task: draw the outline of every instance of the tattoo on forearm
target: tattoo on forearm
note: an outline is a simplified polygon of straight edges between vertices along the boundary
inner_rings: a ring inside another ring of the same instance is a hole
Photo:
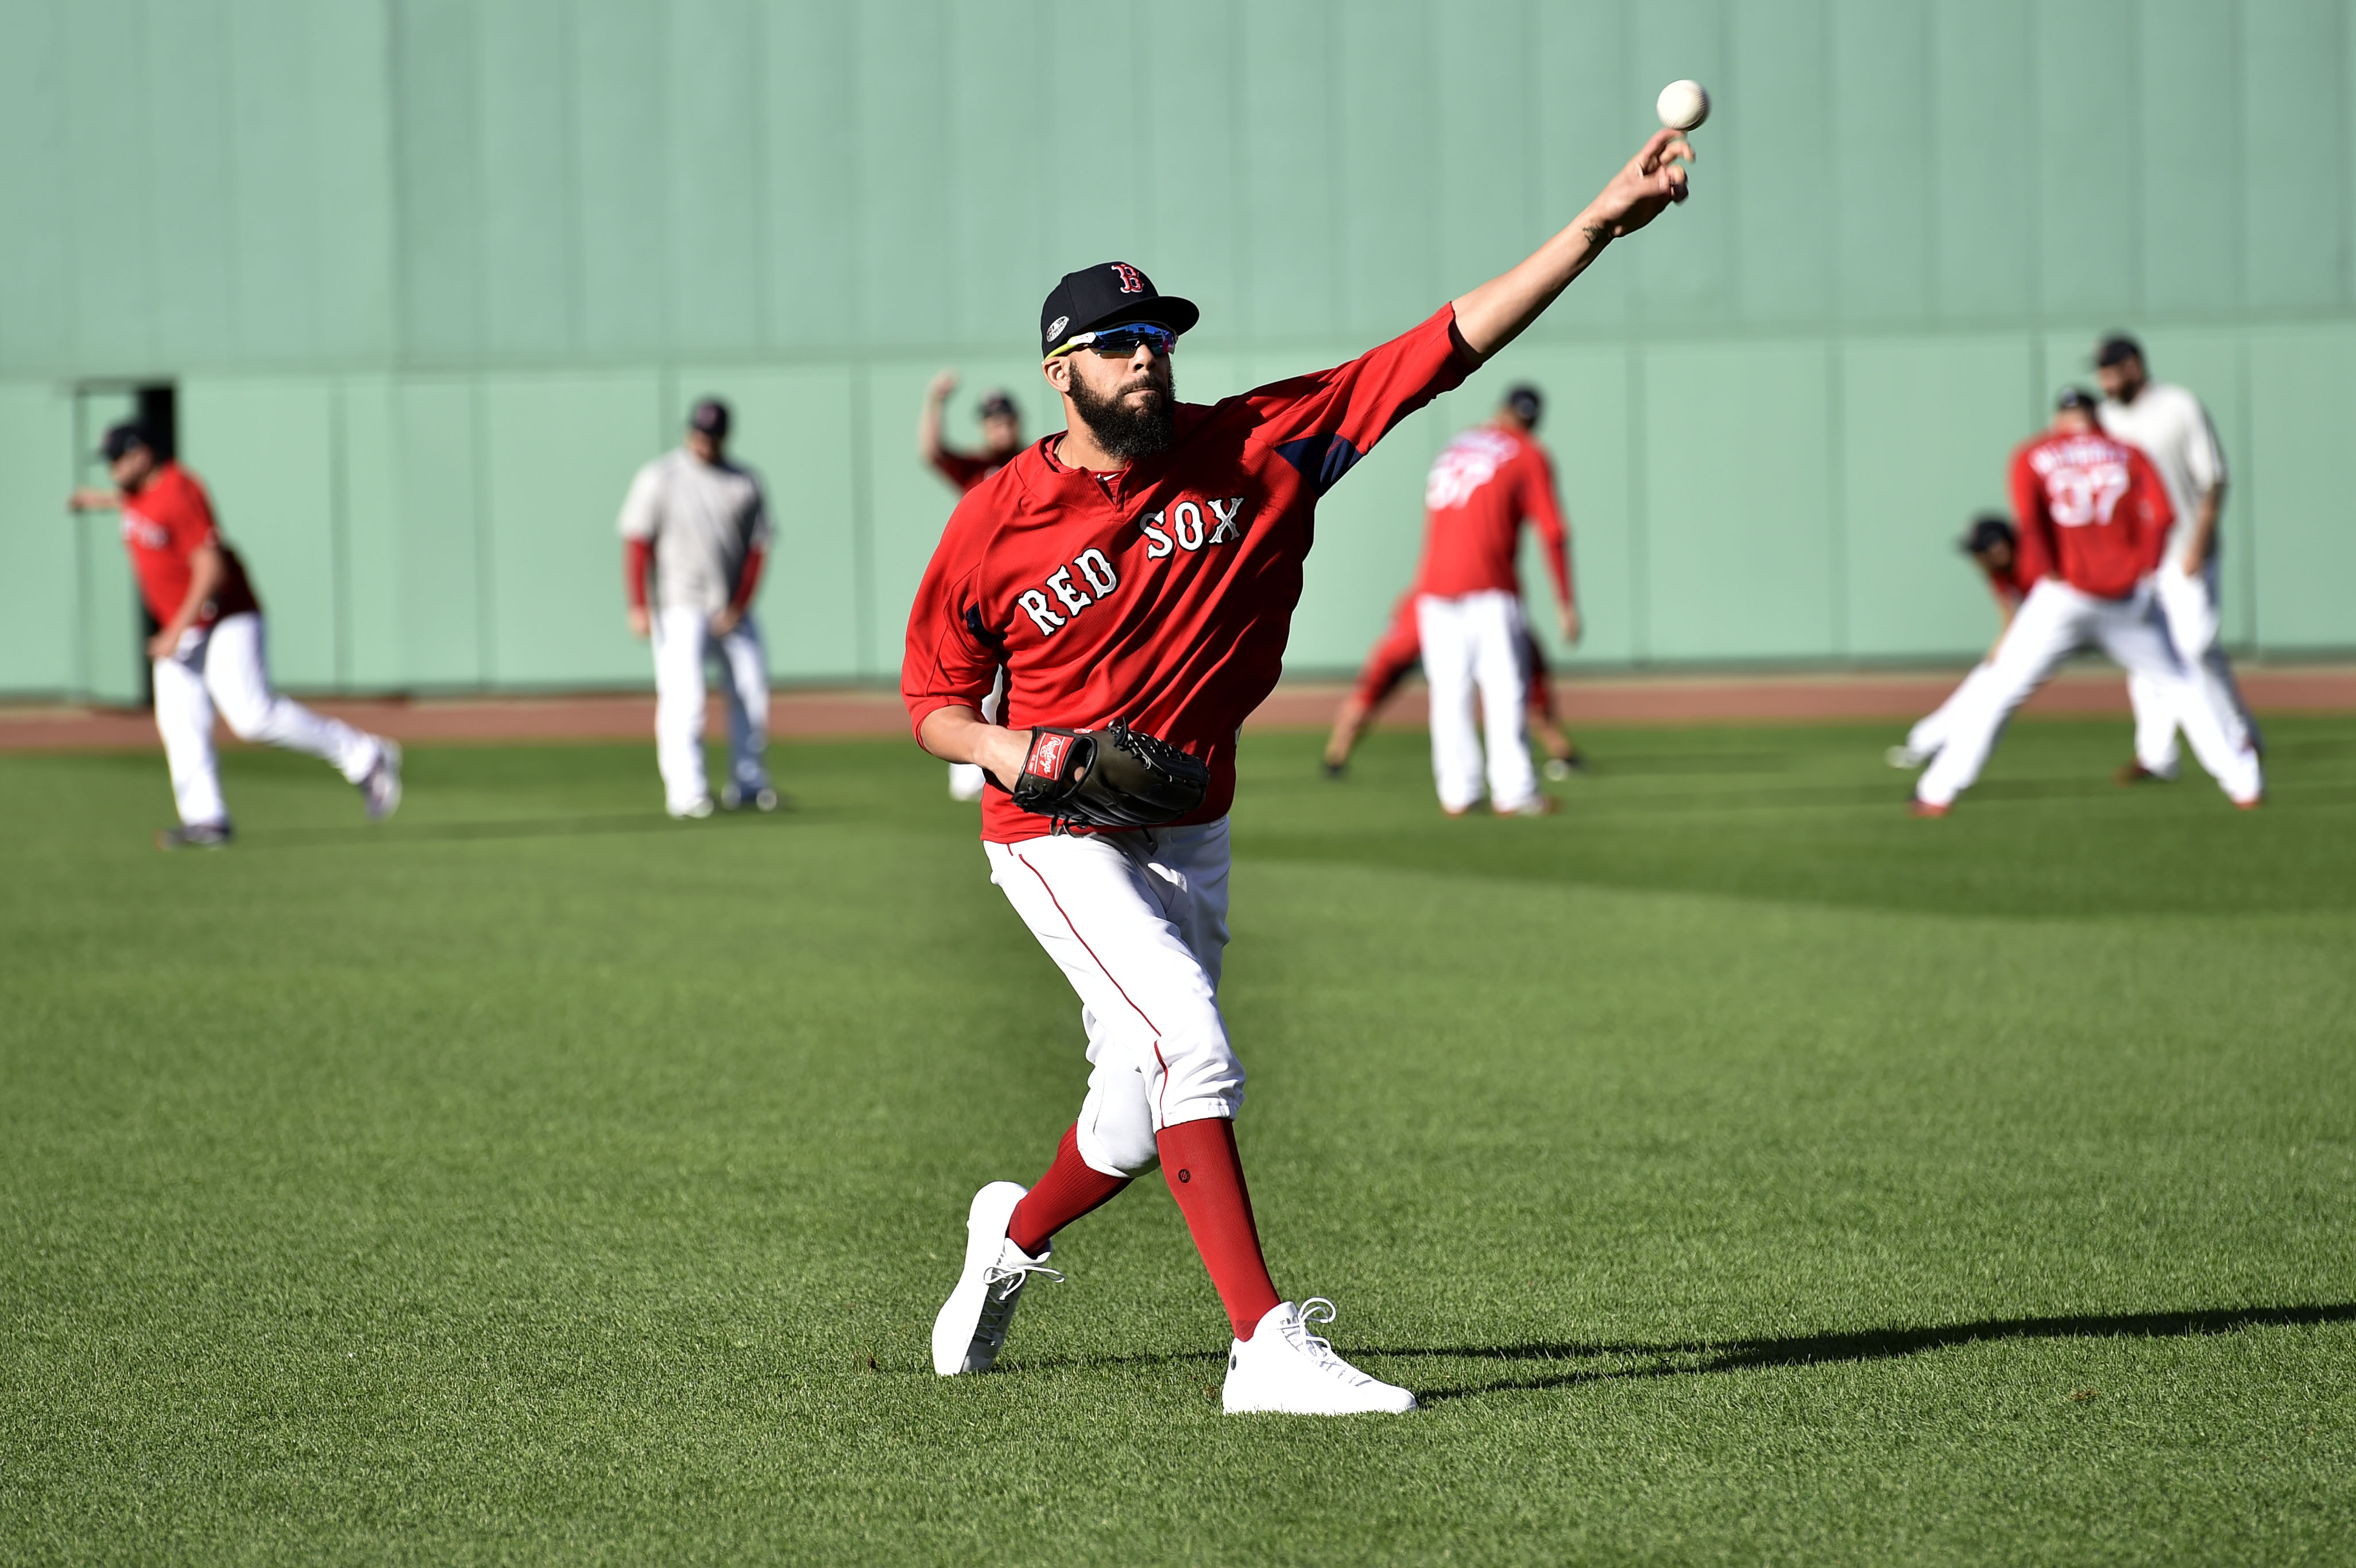
[[[1611,237],[1611,226],[1599,220],[1590,222],[1584,227],[1582,232],[1590,245],[1599,249],[1607,244]]]

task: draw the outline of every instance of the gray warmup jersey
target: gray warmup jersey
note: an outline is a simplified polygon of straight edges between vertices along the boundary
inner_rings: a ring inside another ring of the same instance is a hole
[[[751,470],[736,464],[706,464],[681,447],[648,463],[637,474],[621,510],[618,531],[626,539],[653,541],[654,602],[660,608],[686,608],[714,615],[731,603],[750,550],[767,547],[773,534],[758,478]]]

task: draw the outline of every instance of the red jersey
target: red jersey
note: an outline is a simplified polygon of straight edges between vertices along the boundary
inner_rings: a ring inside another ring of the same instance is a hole
[[[2008,603],[2016,604],[2025,598],[2029,584],[2022,578],[2019,554],[2017,549],[2012,559],[2002,570],[1993,570],[1981,563],[1981,568],[1992,590]]]
[[[932,464],[940,475],[962,494],[971,491],[1012,460],[1012,456],[1001,458],[980,453],[967,454],[942,447],[932,460]]]
[[[2010,485],[2019,529],[2017,578],[2029,586],[2050,572],[2088,594],[2109,599],[2126,598],[2159,562],[2174,515],[2162,482],[2143,453],[2098,432],[2046,435],[2022,444],[2012,460]]]
[[[1522,522],[1532,522],[1543,540],[1559,603],[1570,603],[1566,528],[1558,504],[1551,464],[1544,449],[1529,437],[1492,425],[1463,432],[1440,453],[1427,480],[1427,534],[1418,585],[1420,592],[1449,598],[1490,590],[1518,593],[1517,549]]]
[[[1214,821],[1230,808],[1238,727],[1276,685],[1312,540],[1315,502],[1406,414],[1460,382],[1472,368],[1458,357],[1451,305],[1409,332],[1342,366],[1262,387],[1212,406],[1177,405],[1171,447],[1107,475],[1067,467],[1053,455],[1059,436],[1035,443],[964,497],[953,514],[915,598],[904,658],[903,694],[913,725],[951,704],[979,709],[1001,664],[1008,679],[1001,721],[1012,727],[1097,728],[1119,718],[1203,759],[1212,774],[1205,803],[1181,823]],[[983,837],[1006,843],[1046,832],[1046,819],[1017,809],[1002,790],[985,795]]]
[[[198,614],[195,624],[204,626],[230,615],[261,609],[237,557],[220,539],[206,493],[193,475],[174,461],[157,467],[139,491],[122,496],[121,532],[146,605],[158,623],[169,623],[179,611],[193,581],[192,556],[198,549],[209,544],[220,549],[228,574]]]

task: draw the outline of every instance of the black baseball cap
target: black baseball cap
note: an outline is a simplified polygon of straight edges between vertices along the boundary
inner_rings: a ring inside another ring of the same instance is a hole
[[[2080,409],[2092,413],[2099,408],[2099,401],[2092,392],[2082,387],[2071,386],[2062,389],[2055,400],[2056,412]]]
[[[690,412],[687,422],[689,428],[709,436],[715,441],[724,440],[731,427],[731,415],[727,403],[717,398],[707,397],[698,401]]]
[[[1515,385],[1507,390],[1502,405],[1509,409],[1526,424],[1535,427],[1540,417],[1543,405],[1542,394],[1535,386],[1525,383]]]
[[[127,421],[115,424],[107,430],[102,441],[101,451],[104,459],[110,463],[119,460],[133,448],[144,448],[154,453],[157,446],[150,432],[139,421]]]
[[[1160,325],[1180,334],[1192,329],[1199,319],[1199,308],[1191,301],[1160,294],[1151,282],[1138,267],[1113,261],[1066,274],[1045,300],[1041,315],[1042,356],[1052,355],[1076,336],[1117,325],[1135,323]]]
[[[2140,361],[2145,357],[2140,344],[2136,338],[2124,333],[2115,333],[2105,336],[2097,346],[2094,362],[2097,368],[2112,368],[2131,357]]]
[[[2010,520],[1993,513],[1983,513],[1974,519],[1966,534],[1958,543],[1965,553],[1976,556],[1984,554],[1998,543],[2017,549],[2017,532]]]
[[[996,417],[1002,417],[1020,420],[1019,409],[1009,392],[1003,389],[993,389],[983,397],[979,406],[979,415],[985,420]]]

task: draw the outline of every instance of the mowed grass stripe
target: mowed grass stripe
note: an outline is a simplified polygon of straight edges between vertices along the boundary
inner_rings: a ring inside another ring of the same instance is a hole
[[[243,842],[225,855],[157,857],[145,842],[169,804],[155,757],[0,758],[0,1559],[18,1561],[841,1562],[2330,1561],[2356,1528],[2356,1125],[2349,1083],[2356,720],[2272,723],[2273,804],[2238,815],[2202,780],[2117,792],[2123,724],[2023,723],[1954,818],[1913,823],[1870,729],[1599,731],[1556,819],[1440,821],[1419,736],[1377,734],[1343,784],[1319,778],[1309,736],[1248,741],[1226,1008],[1252,1079],[1240,1133],[1280,1287],[1338,1299],[1337,1344],[1429,1400],[1413,1419],[1318,1424],[1218,1415],[1225,1325],[1168,1196],[1149,1180],[1058,1240],[1070,1283],[1032,1293],[1001,1375],[943,1382],[924,1347],[979,1182],[1035,1176],[1083,1086],[1076,1004],[1000,899],[939,768],[896,743],[781,746],[791,813],[684,826],[660,821],[649,747],[419,750],[407,806],[381,831],[316,763],[241,752],[227,762]]]

